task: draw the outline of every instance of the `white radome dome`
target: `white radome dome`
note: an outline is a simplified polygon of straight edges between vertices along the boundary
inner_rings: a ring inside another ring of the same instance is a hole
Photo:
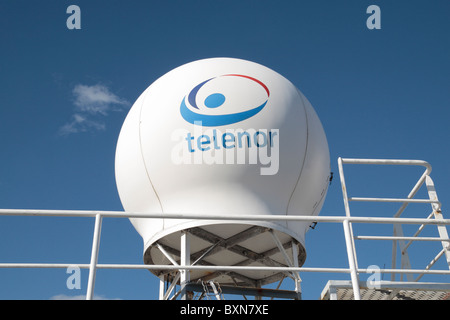
[[[139,213],[177,213],[243,215],[318,215],[323,203],[329,183],[330,165],[328,145],[322,125],[312,106],[299,90],[287,79],[270,69],[259,64],[239,59],[225,58],[211,58],[185,64],[165,74],[148,87],[135,102],[125,120],[119,136],[116,153],[116,181],[121,201],[125,211]],[[310,222],[240,221],[223,221],[200,219],[155,219],[133,218],[131,222],[143,239],[145,264],[166,264],[170,263],[154,245],[158,243],[172,250],[174,257],[180,249],[179,236],[181,230],[192,230],[191,254],[204,250],[220,239],[229,239],[245,232],[254,226],[259,227],[235,245],[258,255],[265,255],[276,246],[267,230],[273,230],[282,242],[293,242],[298,248],[298,264],[302,265],[306,256],[304,235],[310,226]],[[242,263],[246,259],[235,250],[220,250],[204,258],[205,263],[215,265],[232,265]],[[247,272],[240,277],[268,283],[275,279],[273,272]],[[269,258],[284,265],[283,257],[275,250]],[[225,274],[215,278],[220,282],[232,282]],[[262,261],[251,260],[247,265],[265,265]],[[194,278],[202,278],[206,273],[192,272]]]

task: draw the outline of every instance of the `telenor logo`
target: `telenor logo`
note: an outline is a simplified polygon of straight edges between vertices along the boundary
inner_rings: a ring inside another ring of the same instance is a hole
[[[180,108],[180,112],[183,118],[190,123],[201,122],[204,127],[221,126],[243,121],[259,113],[265,106],[270,95],[269,90],[265,84],[258,80],[249,76],[237,74],[227,74],[206,80],[197,85],[183,98]],[[239,110],[247,110],[245,111],[235,112],[222,114],[217,112],[224,112],[236,109],[236,105]],[[248,99],[253,97],[257,96],[256,102]],[[203,100],[202,103],[197,103],[197,100]],[[260,96],[262,91],[264,96]],[[229,82],[233,79],[233,83]],[[190,108],[186,105],[189,104]]]

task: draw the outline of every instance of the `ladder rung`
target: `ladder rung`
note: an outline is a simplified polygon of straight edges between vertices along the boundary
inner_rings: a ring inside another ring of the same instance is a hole
[[[348,200],[351,201],[356,201],[377,202],[393,202],[414,203],[441,203],[437,200],[423,199],[418,199],[398,198],[380,198],[360,197],[349,197]]]

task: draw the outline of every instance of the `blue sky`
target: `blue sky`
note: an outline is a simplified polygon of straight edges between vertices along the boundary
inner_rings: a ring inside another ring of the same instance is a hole
[[[311,102],[322,121],[329,142],[332,169],[335,175],[321,215],[343,215],[344,211],[337,167],[337,157],[420,159],[430,162],[433,167],[433,177],[445,214],[450,192],[449,151],[450,89],[450,4],[447,0],[417,1],[342,0],[338,1],[221,1],[21,1],[3,0],[0,7],[0,208],[45,209],[122,210],[114,179],[114,152],[120,128],[132,103],[156,79],[177,66],[199,59],[220,56],[240,58],[258,62],[282,74],[297,86]],[[89,263],[94,219],[78,218],[0,217],[0,262],[44,262]],[[49,299],[56,296],[76,296],[85,294],[88,274],[83,269],[81,290],[68,290],[66,286],[67,275],[64,269],[0,269],[0,299]],[[108,299],[156,299],[158,292],[158,279],[146,271],[98,270],[95,294]],[[103,223],[99,263],[142,263],[142,240],[126,219],[105,219]],[[305,266],[325,266],[330,261],[341,267],[347,267],[342,228],[337,225],[320,224],[306,236],[308,256]],[[421,171],[410,171],[395,178],[377,172],[371,175],[357,169],[348,175],[353,187],[367,195],[406,196]],[[344,275],[303,274],[304,298],[316,300],[328,279],[347,279]],[[81,7],[81,30],[68,30],[66,9],[71,3]],[[373,3],[381,8],[381,30],[368,30],[366,8]],[[390,266],[390,245],[382,243],[387,255],[375,255],[373,249],[362,250],[369,263]],[[368,213],[379,214],[378,208],[371,206]]]

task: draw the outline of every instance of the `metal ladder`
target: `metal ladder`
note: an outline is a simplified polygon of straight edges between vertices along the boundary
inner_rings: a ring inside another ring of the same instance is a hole
[[[346,216],[350,217],[350,210],[349,201],[356,201],[381,202],[398,202],[403,204],[393,216],[395,218],[400,216],[406,208],[409,203],[430,203],[432,208],[432,212],[427,219],[443,220],[441,205],[438,199],[433,181],[430,176],[431,167],[427,162],[419,160],[402,160],[380,159],[349,159],[339,158],[338,163]],[[360,164],[383,165],[408,165],[423,166],[427,168],[405,199],[349,197],[344,175],[343,164]],[[426,225],[421,225],[412,237],[404,237],[403,230],[401,224],[394,224],[393,237],[383,237],[393,239],[392,256],[392,269],[396,268],[397,245],[401,252],[401,269],[411,269],[410,259],[407,250],[414,240],[421,240],[418,236]],[[439,237],[432,240],[440,241],[442,245],[442,249],[429,263],[424,270],[428,270],[444,255],[450,270],[450,239],[445,225],[436,225],[439,233]],[[414,199],[414,196],[425,182],[429,199]],[[353,241],[349,244],[355,253],[355,248],[354,239],[369,239],[369,237],[360,236],[354,237],[350,223],[350,233]],[[407,281],[417,282],[425,273],[421,273],[418,277],[413,278],[413,274],[406,274]],[[354,257],[350,257],[353,261],[357,268],[356,252]],[[391,294],[391,299],[398,293],[394,290]],[[395,281],[395,274],[392,274],[391,281]],[[370,237],[373,239],[378,237]]]
[[[211,280],[210,281],[204,282],[205,281],[200,281],[200,282],[203,287],[203,291],[201,294],[198,298],[198,300],[201,300],[204,296],[208,299],[212,296],[213,296],[218,300],[223,300],[223,296],[219,283],[218,283]],[[212,291],[211,293],[211,291],[209,287],[211,287]]]

